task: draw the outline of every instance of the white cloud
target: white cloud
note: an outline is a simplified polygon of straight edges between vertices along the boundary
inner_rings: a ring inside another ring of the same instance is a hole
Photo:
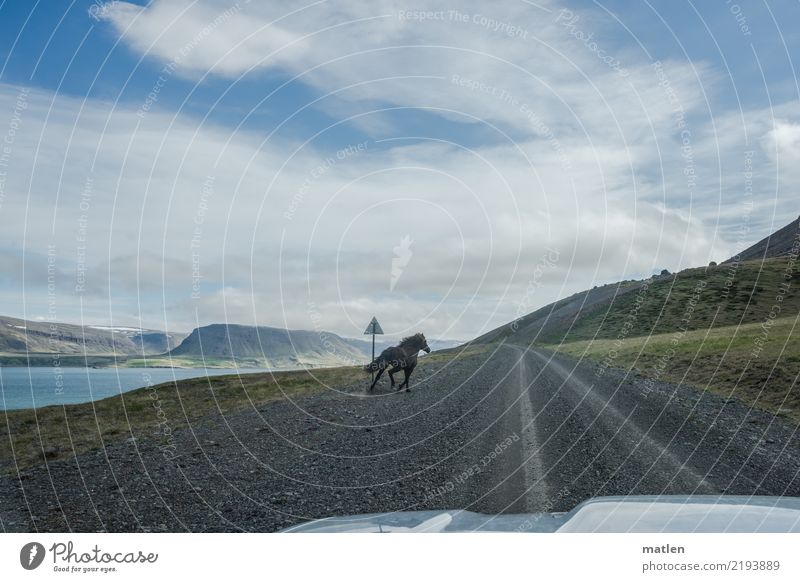
[[[551,2],[489,5],[478,1],[460,2],[456,10],[451,3],[431,1],[410,5],[392,0],[363,3],[328,1],[302,7],[288,1],[234,3],[224,0],[156,0],[143,8],[116,1],[103,14],[130,47],[143,55],[176,65],[178,71],[199,78],[209,74],[235,79],[252,71],[275,70],[294,75],[324,93],[335,92],[323,105],[344,112],[362,112],[366,103],[435,108],[452,119],[494,122],[532,136],[537,133],[524,109],[544,119],[545,124],[560,135],[611,134],[645,132],[670,120],[671,109],[648,64],[641,57],[614,42],[603,21],[591,13],[576,23],[587,34],[592,33],[603,50],[625,62],[628,74],[623,77],[574,36],[575,24],[567,28],[558,6]],[[710,83],[710,71],[701,63],[687,64],[666,63],[670,83],[687,111],[702,105],[699,77]],[[508,36],[510,25],[526,34]],[[421,10],[429,16],[420,21]]]
[[[73,291],[81,216],[86,214],[87,311],[95,323],[136,323],[179,330],[221,320],[329,330],[358,336],[373,314],[398,334],[422,328],[428,335],[467,338],[515,318],[521,301],[533,308],[592,285],[726,259],[740,242],[733,233],[744,169],[741,120],[728,111],[710,122],[703,93],[713,96],[715,74],[706,64],[663,62],[662,79],[646,60],[611,39],[602,20],[585,17],[577,22],[627,68],[623,77],[559,22],[559,7],[547,2],[542,10],[523,3],[491,8],[498,31],[478,17],[487,13],[486,3],[461,3],[466,23],[449,16],[420,23],[400,17],[400,2],[323,2],[295,12],[294,3],[154,2],[143,7],[117,2],[109,4],[104,16],[132,49],[195,80],[208,74],[232,80],[269,71],[298,76],[320,95],[335,91],[317,105],[338,118],[354,115],[372,137],[361,149],[313,142],[303,146],[285,133],[267,141],[245,129],[236,132],[154,106],[145,116],[126,106],[33,93],[14,149],[14,174],[9,176],[0,221],[0,248],[36,252],[32,271],[50,243],[58,247],[61,314],[73,320],[80,297]],[[770,111],[746,112],[746,128],[761,144],[756,154],[757,193],[775,191],[775,165],[797,154],[796,107],[784,107],[780,124],[772,124]],[[451,124],[470,146],[422,139],[399,121],[395,107],[426,108],[430,119]],[[393,250],[406,235],[415,242],[401,278],[391,287]],[[45,307],[38,279],[32,278],[24,301],[30,317]],[[691,136],[688,159],[678,125],[678,105]],[[540,258],[557,249],[559,260],[537,275]],[[527,32],[526,38],[503,35],[505,22]],[[3,106],[13,102],[15,88],[0,85]],[[2,296],[20,312],[18,293]],[[191,297],[199,273],[200,295]],[[17,254],[7,264],[22,265]],[[88,188],[90,202],[80,208]],[[756,210],[761,220],[770,209]]]

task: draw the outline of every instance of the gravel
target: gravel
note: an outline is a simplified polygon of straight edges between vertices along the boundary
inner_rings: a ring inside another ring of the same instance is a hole
[[[372,394],[365,394],[366,381],[292,401],[288,399],[229,415],[212,415],[174,435],[175,449],[161,451],[155,438],[128,439],[68,460],[55,461],[0,479],[0,525],[4,531],[273,531],[307,520],[335,515],[429,509],[463,508],[486,513],[567,510],[588,497],[613,494],[708,493],[800,495],[800,449],[795,425],[690,387],[658,383],[645,395],[642,380],[611,369],[598,381],[594,364],[505,345],[449,362],[421,362],[412,380],[412,392],[393,392],[383,380]]]

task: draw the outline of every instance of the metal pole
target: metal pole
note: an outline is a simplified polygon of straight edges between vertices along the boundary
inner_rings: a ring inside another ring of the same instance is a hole
[[[372,343],[372,362],[374,362],[375,358],[375,335],[374,331],[375,331],[374,325],[373,324]],[[372,370],[371,377],[372,382],[374,382],[374,376],[375,372],[373,368]]]

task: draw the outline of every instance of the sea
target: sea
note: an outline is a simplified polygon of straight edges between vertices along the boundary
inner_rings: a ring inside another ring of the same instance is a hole
[[[112,368],[0,366],[0,410],[11,410],[37,408],[46,406],[85,403],[117,395],[146,386],[182,379],[236,374],[238,370],[198,368],[187,369],[169,368]],[[269,369],[240,368],[238,374],[269,372]]]

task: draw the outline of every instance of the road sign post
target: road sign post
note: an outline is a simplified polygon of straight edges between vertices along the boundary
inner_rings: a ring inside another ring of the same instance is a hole
[[[375,335],[379,334],[383,335],[384,333],[380,325],[374,316],[364,332],[365,335],[372,335],[372,357],[371,362],[374,362],[375,358]],[[371,370],[371,378],[374,383],[374,370]]]

